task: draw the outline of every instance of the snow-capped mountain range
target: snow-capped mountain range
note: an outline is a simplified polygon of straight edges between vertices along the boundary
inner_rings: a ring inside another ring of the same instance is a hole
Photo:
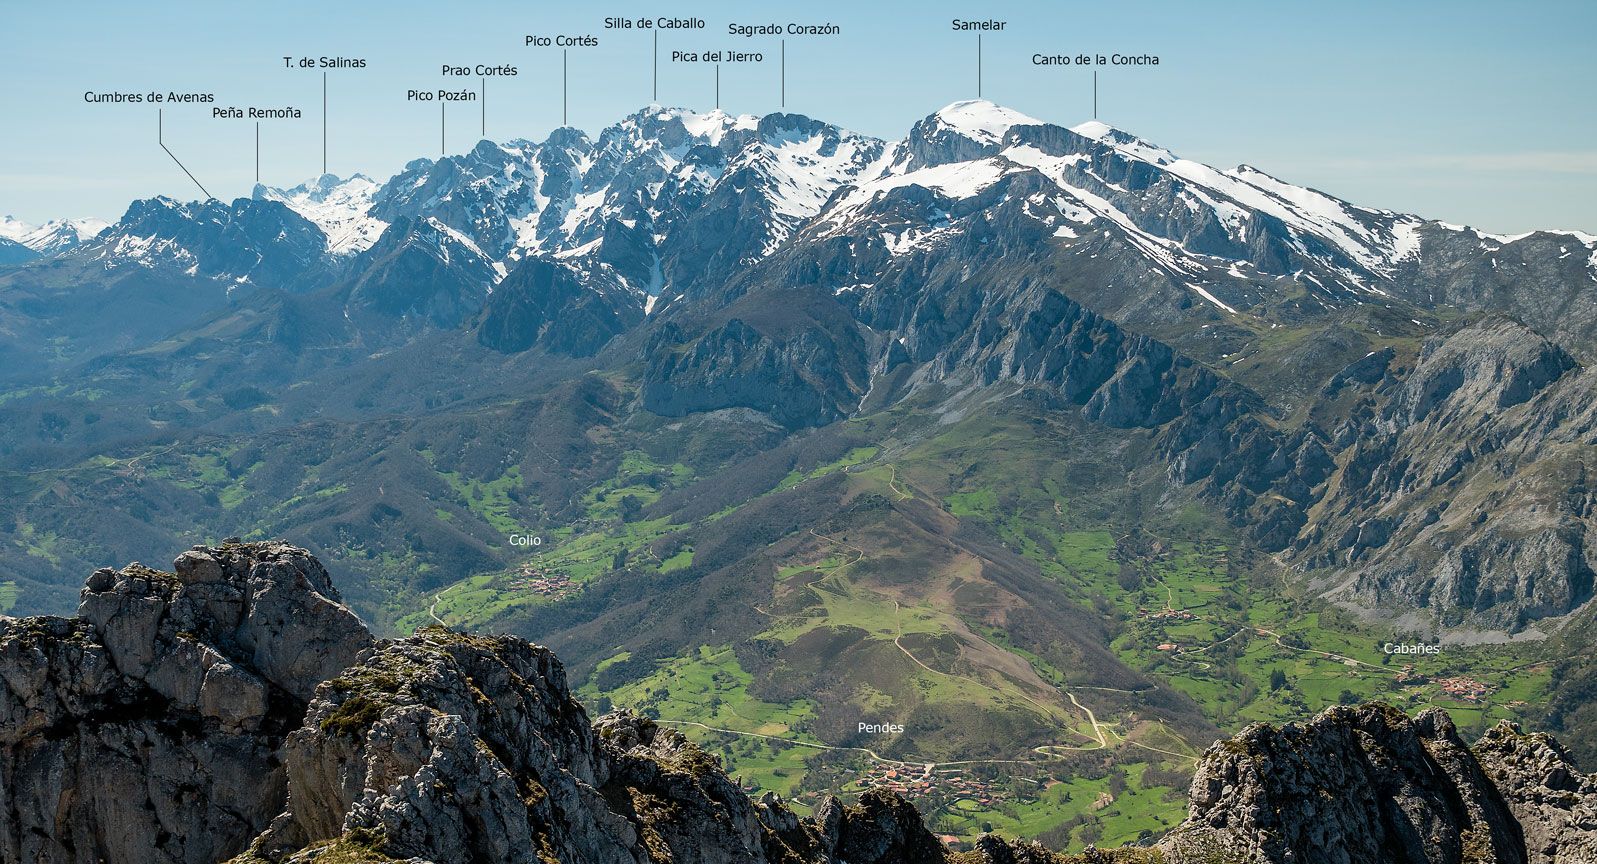
[[[228,205],[216,200],[181,202],[165,197],[136,201],[118,223],[67,253],[77,262],[90,263],[110,273],[131,270],[178,272],[185,276],[215,280],[233,286],[280,283],[314,265],[324,256],[330,240],[323,230],[287,210],[247,200]]]
[[[319,230],[328,273],[364,268],[374,249],[432,243],[434,258],[488,274],[483,297],[524,259],[543,258],[566,267],[596,290],[631,294],[654,313],[790,246],[847,242],[856,254],[831,275],[835,292],[864,292],[897,260],[953,241],[1021,195],[1020,218],[1047,232],[1056,252],[1098,259],[1105,238],[1134,251],[1158,277],[1226,316],[1296,291],[1320,306],[1347,305],[1424,290],[1439,277],[1457,281],[1459,267],[1579,266],[1597,280],[1597,238],[1572,231],[1501,236],[1403,214],[1357,206],[1244,166],[1218,171],[1096,120],[1065,129],[985,101],[961,101],[918,121],[902,141],[887,142],[794,114],[752,116],[648,106],[592,137],[572,127],[557,129],[544,141],[483,142],[459,156],[416,160],[386,182],[326,175],[288,189],[257,186],[250,201],[180,205],[162,198],[138,203],[106,231],[87,221],[33,227],[0,222],[0,233],[41,252],[94,259],[108,268],[163,259],[189,275],[215,274],[243,284],[296,229],[261,208],[278,203]],[[1469,282],[1483,292],[1512,275],[1475,274]],[[307,249],[294,242],[294,267],[268,267],[281,274],[302,269]],[[165,229],[150,220],[154,211],[176,218]],[[406,233],[406,242],[379,242],[394,230]],[[219,234],[236,234],[240,242],[215,243]],[[201,259],[226,253],[222,263]]]
[[[1514,245],[1532,235],[1504,236],[1357,205],[1283,181],[1246,165],[1221,172],[1096,120],[1065,129],[988,102],[966,100],[946,107],[917,124],[904,141],[886,142],[795,115],[754,116],[655,108],[641,110],[592,138],[576,129],[558,129],[545,141],[483,142],[469,153],[437,160],[419,159],[381,186],[360,175],[341,181],[329,175],[287,190],[257,187],[254,198],[280,201],[324,230],[332,255],[351,255],[369,248],[389,223],[403,216],[434,218],[471,242],[489,261],[506,266],[540,254],[611,273],[627,286],[652,294],[660,293],[671,236],[705,205],[737,208],[739,229],[756,235],[743,258],[768,255],[813,220],[823,233],[859,216],[870,201],[901,187],[919,187],[946,201],[969,200],[1005,177],[1030,172],[1047,182],[1029,211],[1065,241],[1091,232],[1094,222],[1124,235],[1179,280],[1201,284],[1216,273],[1248,272],[1252,277],[1291,277],[1325,296],[1376,293],[1420,258],[1424,238],[1446,230],[1463,236],[1486,251]],[[931,212],[921,223],[884,231],[882,240],[897,251],[933,242],[950,227]],[[1554,232],[1574,248],[1597,270],[1597,238],[1577,232]]]
[[[43,256],[54,255],[71,249],[90,239],[109,226],[109,222],[93,218],[52,220],[40,225],[32,225],[7,215],[0,218],[0,239],[9,240]]]

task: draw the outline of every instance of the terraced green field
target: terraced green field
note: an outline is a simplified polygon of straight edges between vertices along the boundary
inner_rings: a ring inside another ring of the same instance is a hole
[[[514,569],[475,575],[445,586],[425,599],[428,607],[413,610],[399,618],[395,628],[408,633],[436,618],[465,629],[490,629],[494,621],[524,607],[544,605],[557,600],[513,585],[526,572],[561,574],[578,587],[614,571],[622,561],[642,570],[668,574],[692,565],[693,549],[685,546],[663,559],[651,552],[650,543],[675,530],[666,518],[637,519],[640,509],[658,499],[663,491],[692,477],[687,465],[660,465],[638,450],[627,452],[612,478],[587,490],[582,499],[584,514],[579,523],[528,536],[536,537],[537,545],[526,546],[522,563]],[[518,469],[513,467],[497,479],[485,482],[440,469],[438,473],[458,495],[460,505],[508,535],[522,535],[528,530],[521,520],[512,517],[513,493],[524,484]],[[437,508],[438,518],[449,521],[455,518],[447,509]],[[422,456],[432,463],[432,454],[422,450]]]
[[[507,535],[523,530],[523,523],[511,515],[514,502],[510,498],[511,491],[523,485],[519,466],[512,466],[498,477],[487,481],[465,476],[460,472],[434,469],[455,493],[457,502],[482,519],[495,529]],[[434,461],[430,451],[422,450],[422,454],[431,465]]]

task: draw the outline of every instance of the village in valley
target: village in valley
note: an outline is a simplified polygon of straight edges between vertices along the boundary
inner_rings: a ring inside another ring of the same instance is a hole
[[[935,777],[933,764],[917,765],[906,763],[876,763],[857,778],[854,784],[862,791],[877,789],[893,792],[913,799],[934,796],[950,800],[967,798],[984,807],[993,805],[1000,794],[990,783],[959,770],[937,772]]]
[[[579,588],[564,571],[539,568],[531,564],[522,565],[518,575],[509,580],[509,588],[514,592],[533,594],[553,600],[562,599],[576,592]]]

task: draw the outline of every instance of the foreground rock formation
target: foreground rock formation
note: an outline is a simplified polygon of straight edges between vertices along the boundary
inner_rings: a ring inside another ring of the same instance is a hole
[[[1254,862],[1578,864],[1597,860],[1597,777],[1578,774],[1557,742],[1502,725],[1471,750],[1439,710],[1411,719],[1383,705],[1331,709],[1304,726],[1256,726],[1209,748],[1194,778],[1189,819],[1155,848],[1088,852],[1073,858],[989,836],[970,853],[949,854],[906,800],[874,791],[850,806],[832,798],[802,819],[773,795],[752,801],[710,756],[676,732],[625,712],[588,721],[552,652],[514,637],[480,637],[431,627],[408,639],[377,642],[343,604],[321,564],[303,550],[277,543],[231,544],[185,552],[167,573],[136,565],[91,575],[76,618],[0,619],[0,861],[282,864],[308,862],[474,862],[841,864],[1059,864],[1063,862]]]
[[[235,546],[183,553],[169,574],[134,564],[120,571],[98,570],[86,582],[77,618],[20,618],[0,622],[0,794],[0,859],[9,862],[128,861],[212,863],[238,851],[282,806],[284,779],[278,751],[286,733],[296,727],[317,685],[355,660],[373,641],[360,621],[339,603],[326,570],[304,551],[281,545]]]
[[[1201,760],[1190,790],[1189,818],[1161,843],[1173,861],[1275,862],[1441,864],[1459,862],[1557,864],[1597,861],[1597,777],[1580,775],[1557,744],[1544,735],[1526,736],[1509,723],[1499,724],[1473,750],[1461,740],[1446,712],[1430,709],[1413,719],[1386,705],[1330,708],[1307,724],[1274,728],[1261,723],[1211,747]]]

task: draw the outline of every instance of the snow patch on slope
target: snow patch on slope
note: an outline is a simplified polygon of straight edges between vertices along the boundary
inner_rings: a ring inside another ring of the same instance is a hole
[[[753,115],[730,115],[719,109],[702,114],[679,108],[664,110],[658,115],[659,119],[678,119],[690,135],[714,146],[718,146],[728,131],[736,129],[751,130],[758,126],[758,118]]]
[[[908,186],[916,186],[937,192],[952,199],[966,199],[981,193],[1004,176],[1007,167],[995,158],[974,161],[944,164],[916,170],[901,174],[893,174],[864,182],[846,192],[844,196],[832,209],[827,221],[831,224],[841,224],[847,221],[848,216],[891,190]]]
[[[326,236],[328,251],[335,255],[349,255],[364,251],[372,246],[387,227],[387,223],[370,215],[374,197],[381,185],[358,173],[343,181],[333,174],[325,174],[315,179],[286,190],[257,185],[252,196],[257,200],[278,201],[319,227]]]
[[[1174,153],[1136,136],[1097,120],[1093,120],[1071,127],[1070,131],[1087,138],[1094,140],[1143,160],[1159,165],[1167,165],[1179,159]]]
[[[746,164],[764,180],[762,191],[769,202],[772,220],[763,253],[768,254],[781,245],[799,225],[815,216],[838,189],[863,177],[873,177],[882,173],[878,167],[885,147],[881,141],[832,127],[816,129],[794,129],[766,135],[764,139],[744,150],[735,160],[729,171]]]
[[[1196,283],[1188,282],[1187,286],[1201,296],[1210,303],[1226,312],[1233,314],[1237,314],[1235,309],[1222,302],[1200,285]]]

